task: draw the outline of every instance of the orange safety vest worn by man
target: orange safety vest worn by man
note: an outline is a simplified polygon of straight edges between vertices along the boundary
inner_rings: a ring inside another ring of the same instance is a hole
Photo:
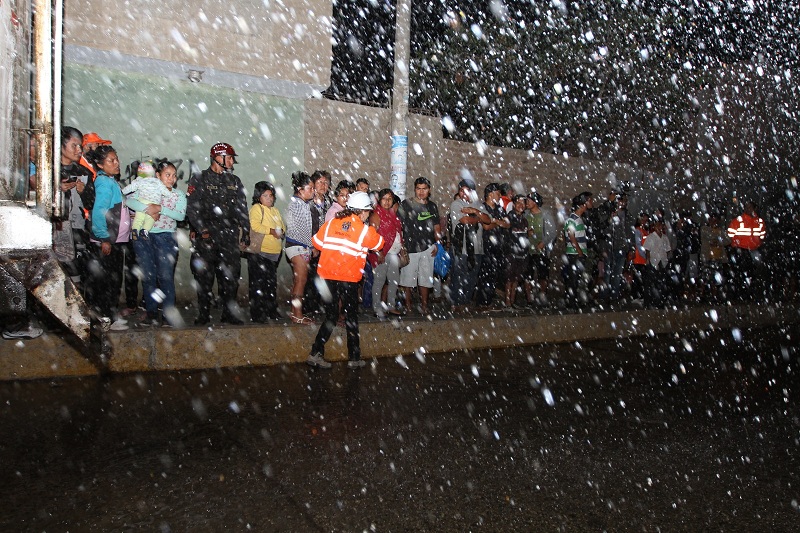
[[[731,247],[738,248],[749,250],[757,250],[761,245],[766,235],[765,224],[763,220],[755,212],[755,206],[752,202],[748,202],[745,206],[745,212],[741,215],[732,220],[728,228],[728,235],[731,240]]]
[[[759,272],[762,266],[761,253],[759,249],[766,235],[765,223],[756,213],[756,205],[752,202],[747,202],[744,207],[744,213],[732,220],[728,228],[728,235],[731,240],[731,256],[730,261],[733,283],[730,293],[732,298],[746,301],[750,300],[763,290],[763,275]]]
[[[348,367],[357,368],[365,365],[360,356],[360,339],[358,321],[358,282],[362,279],[367,253],[371,250],[379,254],[384,245],[384,240],[375,229],[365,223],[373,207],[368,194],[358,191],[351,194],[346,204],[346,208],[338,213],[334,218],[324,224],[313,238],[313,244],[320,252],[317,273],[327,287],[327,291],[320,289],[324,301],[325,319],[318,332],[307,361],[309,365],[328,369],[332,364],[324,359],[324,351],[325,345],[338,321],[340,299],[345,317],[349,361]]]

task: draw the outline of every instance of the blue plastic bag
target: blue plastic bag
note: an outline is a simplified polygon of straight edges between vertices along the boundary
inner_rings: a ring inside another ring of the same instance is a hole
[[[434,273],[438,276],[443,279],[448,275],[452,262],[450,254],[444,248],[441,243],[437,243],[438,250],[434,260]]]

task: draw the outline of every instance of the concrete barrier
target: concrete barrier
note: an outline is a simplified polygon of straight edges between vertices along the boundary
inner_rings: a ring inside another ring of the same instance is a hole
[[[506,313],[444,319],[405,318],[397,321],[367,321],[360,324],[362,353],[364,358],[405,356],[419,352],[428,353],[531,346],[541,344],[631,337],[708,330],[730,330],[800,322],[800,309],[796,306],[723,306],[696,306],[685,310],[640,310],[617,312],[523,314],[518,316]],[[109,333],[114,352],[109,365],[111,372],[139,372],[269,365],[304,362],[318,327],[283,324],[180,329],[158,328],[137,329]],[[74,340],[62,334],[47,332],[37,339],[21,341],[3,341],[0,345],[0,381],[97,375],[99,370],[78,348]],[[347,357],[345,331],[338,327],[326,347],[326,358],[331,361],[345,361]]]

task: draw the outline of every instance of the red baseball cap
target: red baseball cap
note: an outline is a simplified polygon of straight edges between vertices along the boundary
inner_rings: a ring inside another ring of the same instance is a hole
[[[91,132],[84,135],[82,142],[82,146],[85,146],[90,143],[96,143],[100,145],[111,145],[112,141],[101,138],[96,132]]]

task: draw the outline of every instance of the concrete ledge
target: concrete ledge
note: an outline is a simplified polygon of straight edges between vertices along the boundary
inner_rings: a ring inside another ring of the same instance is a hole
[[[418,351],[428,353],[528,346],[546,343],[556,343],[686,332],[698,330],[746,328],[800,322],[800,309],[796,306],[739,306],[696,307],[685,310],[644,310],[574,314],[485,315],[471,318],[455,318],[431,321],[419,318],[390,322],[362,322],[360,326],[363,358],[390,357],[413,354]],[[111,333],[110,337],[114,350],[110,365],[111,372],[135,372],[267,365],[304,362],[318,327],[277,324],[277,325],[173,329],[142,329]],[[71,342],[54,333],[46,333],[38,339],[23,341],[3,341],[0,345],[0,380],[13,380],[96,375],[99,370]],[[337,327],[326,348],[326,359],[333,361],[347,360],[345,331]]]

